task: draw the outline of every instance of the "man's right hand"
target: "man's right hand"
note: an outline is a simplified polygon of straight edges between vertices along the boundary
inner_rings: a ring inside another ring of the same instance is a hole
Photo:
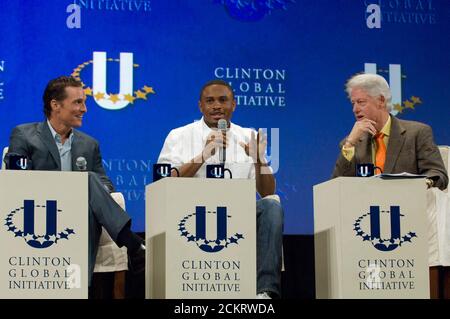
[[[216,130],[210,133],[207,138],[205,146],[202,152],[203,161],[207,161],[206,160],[214,155],[217,147],[223,147],[224,145],[225,149],[228,145],[228,137],[224,136],[226,135],[221,132]]]
[[[347,147],[355,146],[364,133],[371,133],[369,134],[374,135],[377,133],[377,129],[375,128],[376,122],[372,120],[365,118],[355,122],[355,123],[349,135],[348,136],[344,145]]]

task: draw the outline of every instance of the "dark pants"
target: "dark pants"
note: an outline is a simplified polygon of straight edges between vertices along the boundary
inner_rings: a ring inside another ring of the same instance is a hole
[[[102,229],[102,225],[106,229],[113,240],[117,243],[117,238],[119,233],[126,224],[130,223],[130,218],[126,212],[117,204],[108,191],[101,182],[97,174],[89,171],[88,187],[89,189],[89,241],[88,271],[89,277],[89,285],[91,284],[92,276],[95,264],[99,241]]]

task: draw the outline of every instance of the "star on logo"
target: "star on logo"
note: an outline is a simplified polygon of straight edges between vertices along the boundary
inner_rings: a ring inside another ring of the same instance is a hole
[[[117,103],[120,99],[118,94],[110,94],[109,98],[110,102],[111,100],[114,104]]]
[[[213,241],[209,242],[208,245],[212,248],[214,248],[216,245],[217,244]]]
[[[95,100],[99,100],[104,99],[105,95],[105,93],[99,92],[97,92],[94,96]]]
[[[60,239],[68,239],[68,235],[66,233],[62,232],[60,234],[59,232]]]

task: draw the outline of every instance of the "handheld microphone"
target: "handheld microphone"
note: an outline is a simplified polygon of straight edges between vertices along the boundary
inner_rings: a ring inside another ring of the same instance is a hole
[[[220,119],[218,122],[218,129],[222,132],[226,139],[226,133],[228,124],[226,120],[224,119]],[[222,146],[219,150],[219,159],[221,164],[224,164],[226,161],[226,149],[224,145],[222,145]]]
[[[86,171],[87,169],[87,162],[85,158],[81,156],[76,159],[76,166],[79,171]]]

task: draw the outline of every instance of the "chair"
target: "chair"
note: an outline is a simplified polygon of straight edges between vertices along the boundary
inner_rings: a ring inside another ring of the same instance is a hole
[[[4,147],[2,155],[2,159],[1,168],[2,170],[6,169],[6,165],[4,161],[5,155],[7,154],[9,147]]]
[[[96,262],[94,268],[94,273],[114,273],[114,279],[112,295],[114,299],[123,299],[125,296],[125,282],[126,272],[128,269],[128,261],[127,248],[125,247],[119,248],[114,242],[106,230],[102,226],[102,233],[100,237],[98,250],[96,258]],[[114,200],[125,210],[125,202],[123,194],[119,192],[110,193]],[[2,163],[1,168],[3,171],[6,167],[4,160],[5,155],[8,153],[9,147],[4,147],[2,155]]]
[[[128,269],[128,261],[127,248],[123,247],[119,248],[110,236],[106,230],[102,227],[102,233],[99,241],[99,245],[94,268],[94,275],[101,273],[113,273],[113,288],[112,295],[113,299],[121,299],[125,298],[125,284],[126,272]],[[119,192],[110,193],[114,200],[125,210],[125,202],[123,194]]]
[[[450,151],[450,146],[447,146],[442,145],[438,146],[440,152],[446,169],[448,175],[449,171],[450,161],[450,155],[449,157]],[[444,192],[448,193],[448,186],[444,191]]]
[[[429,258],[430,272],[430,295],[432,299],[450,299],[450,246],[449,242],[450,236],[450,194],[447,188],[443,191],[433,188],[427,191],[427,212],[429,220],[429,250],[430,254]],[[449,155],[450,151],[450,146],[438,146],[441,155],[448,174],[450,163],[450,159]]]

